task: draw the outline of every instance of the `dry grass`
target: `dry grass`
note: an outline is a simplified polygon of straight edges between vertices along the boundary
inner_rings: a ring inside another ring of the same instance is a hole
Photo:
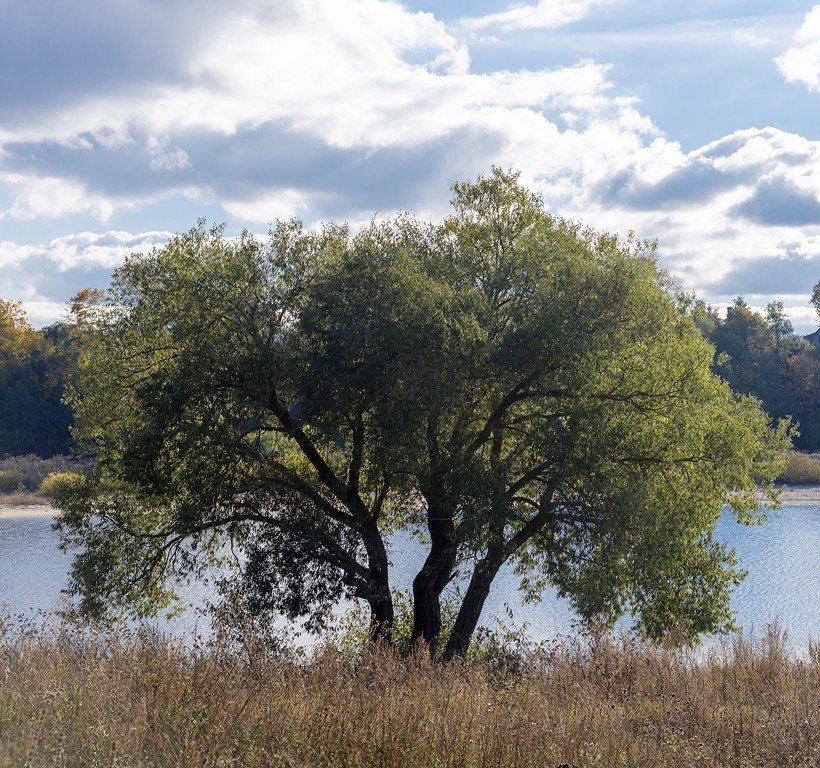
[[[18,492],[0,493],[0,507],[40,506],[49,503],[48,499],[44,494],[19,491]]]
[[[434,665],[422,660],[403,661],[384,651],[354,660],[329,648],[307,661],[292,655],[208,648],[191,651],[170,642],[120,633],[96,636],[64,628],[52,634],[4,632],[0,653],[0,766],[331,766],[642,766],[818,766],[820,758],[820,654],[815,646],[804,659],[789,658],[776,631],[756,644],[740,638],[697,664],[691,657],[624,642],[603,641],[531,654],[519,668],[503,670],[487,664]]]
[[[820,484],[820,454],[811,454],[792,451],[787,454],[787,465],[785,469],[778,479],[781,482],[789,484]]]
[[[31,493],[39,489],[44,479],[50,474],[56,472],[63,472],[80,471],[90,467],[92,462],[89,458],[61,455],[45,458],[31,454],[27,455],[8,455],[0,458],[0,493]]]
[[[48,502],[49,495],[48,478],[56,474],[81,471],[91,467],[92,462],[89,458],[59,455],[48,458],[44,458],[34,455],[8,455],[0,458],[0,506],[17,506],[40,505]]]

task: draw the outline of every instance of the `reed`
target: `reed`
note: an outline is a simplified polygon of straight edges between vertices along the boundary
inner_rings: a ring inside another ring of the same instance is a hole
[[[787,465],[778,479],[779,482],[795,485],[813,485],[820,484],[820,454],[816,453],[812,454],[790,451],[787,455]]]
[[[405,660],[386,650],[350,656],[327,644],[308,658],[284,647],[275,651],[249,642],[240,648],[217,644],[187,644],[143,632],[113,631],[98,633],[63,625],[51,630],[4,628],[0,650],[0,766],[282,766],[377,766],[386,767],[501,766],[676,766],[815,766],[820,764],[820,650],[814,645],[802,658],[788,654],[783,635],[774,628],[757,641],[739,637],[702,656],[606,637],[531,651],[507,664],[483,662],[436,664],[421,656]]]

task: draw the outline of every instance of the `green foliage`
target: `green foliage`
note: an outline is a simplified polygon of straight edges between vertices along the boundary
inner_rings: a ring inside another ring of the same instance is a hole
[[[779,301],[775,301],[768,304],[766,308],[766,323],[775,338],[775,346],[778,347],[783,339],[787,338],[793,335],[793,327],[784,310],[783,302]]]
[[[71,587],[91,614],[125,611],[141,617],[171,605],[174,583],[234,564],[234,573],[223,581],[225,599],[259,619],[282,613],[318,630],[341,599],[361,599],[370,607],[370,636],[404,637],[395,617],[385,536],[404,530],[430,542],[429,556],[414,583],[411,639],[425,638],[435,650],[446,616],[440,597],[458,569],[469,577],[444,654],[466,653],[494,576],[505,562],[513,563],[530,598],[553,583],[585,620],[612,623],[624,612],[635,612],[640,628],[653,640],[680,626],[692,637],[730,627],[729,590],[742,577],[731,553],[711,538],[724,504],[744,523],[759,520],[756,478],[774,479],[790,436],[786,421],[772,427],[754,397],[738,396],[710,371],[713,352],[655,264],[654,243],[619,240],[552,217],[514,175],[495,169],[489,176],[454,186],[453,214],[439,226],[403,217],[352,234],[341,225],[309,233],[296,221],[278,223],[266,241],[199,226],[147,255],[132,254],[115,273],[105,308],[84,321],[73,404],[78,443],[99,457],[95,472],[60,485],[56,495],[64,547],[76,548]],[[756,320],[738,303],[738,321],[754,329]],[[764,483],[763,505],[776,504],[776,493]]]

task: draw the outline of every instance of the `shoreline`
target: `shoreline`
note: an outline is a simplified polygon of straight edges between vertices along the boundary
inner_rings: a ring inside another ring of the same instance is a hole
[[[820,506],[820,485],[793,485],[791,486],[784,486],[781,496],[781,506]]]
[[[55,511],[52,506],[46,502],[40,501],[33,503],[16,503],[5,505],[0,495],[0,520],[7,519],[19,519],[49,517],[54,517]],[[795,486],[784,487],[781,497],[781,506],[820,506],[820,485],[799,485]]]
[[[28,518],[51,517],[55,517],[55,511],[53,507],[46,502],[40,502],[32,504],[20,504],[2,505],[2,500],[0,500],[0,520],[5,519],[19,519]]]

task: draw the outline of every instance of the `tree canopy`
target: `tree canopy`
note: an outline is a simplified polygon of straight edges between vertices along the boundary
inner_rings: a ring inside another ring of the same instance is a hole
[[[228,597],[258,617],[281,612],[317,628],[342,596],[363,599],[370,607],[372,636],[389,642],[394,610],[387,540],[396,531],[410,531],[426,542],[428,555],[413,583],[413,637],[449,657],[465,653],[494,578],[504,563],[513,563],[531,595],[553,583],[583,617],[611,622],[630,611],[647,637],[658,639],[674,627],[691,638],[730,627],[729,590],[742,576],[730,551],[712,538],[715,524],[727,503],[741,522],[754,522],[761,503],[776,503],[771,486],[790,438],[787,422],[772,426],[754,398],[736,395],[710,369],[713,352],[657,267],[652,243],[619,240],[555,218],[512,174],[499,171],[454,187],[452,215],[438,225],[404,216],[354,232],[334,224],[312,233],[295,221],[278,223],[266,241],[245,234],[233,240],[202,224],[147,255],[132,255],[114,275],[105,308],[88,323],[73,398],[77,439],[99,458],[96,473],[64,483],[57,500],[64,546],[77,547],[70,586],[93,615],[122,610],[145,616],[169,603],[175,581],[198,574],[230,548],[243,553],[228,584]],[[441,594],[457,576],[466,586],[450,637],[441,638]]]

